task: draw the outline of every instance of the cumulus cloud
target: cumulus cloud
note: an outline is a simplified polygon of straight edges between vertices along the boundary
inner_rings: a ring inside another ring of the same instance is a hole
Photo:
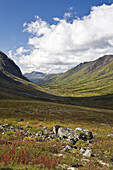
[[[24,47],[19,47],[16,51],[16,55],[20,55],[24,53],[29,52],[29,50],[28,49],[24,49]]]
[[[30,23],[24,23],[24,31],[26,31],[32,35],[28,40],[28,44],[27,44],[30,48],[29,54],[24,54],[28,51],[22,47],[18,48],[15,53],[9,55],[15,56],[19,64],[21,64],[24,72],[27,70],[27,72],[33,70],[42,71],[50,73],[55,72],[62,72],[80,63],[81,62],[93,60],[98,58],[103,55],[113,53],[113,5],[107,5],[103,4],[102,6],[92,7],[90,14],[88,16],[84,16],[81,20],[80,18],[75,19],[71,22],[67,22],[67,17],[72,17],[70,12],[64,14],[64,18],[62,19],[55,17],[53,19],[55,23],[51,25],[37,16],[35,21],[33,21]]]

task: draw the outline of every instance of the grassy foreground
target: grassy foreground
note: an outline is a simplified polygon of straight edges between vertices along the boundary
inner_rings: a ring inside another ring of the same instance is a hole
[[[93,170],[100,169],[105,170],[109,169],[113,169],[112,162],[113,164],[113,137],[108,137],[107,134],[113,134],[113,110],[101,109],[96,109],[85,107],[68,105],[55,103],[39,101],[30,101],[0,100],[0,125],[9,124],[15,128],[22,127],[25,131],[28,124],[29,126],[29,132],[39,132],[44,126],[51,130],[53,126],[58,124],[59,125],[75,129],[75,128],[80,127],[90,130],[98,135],[94,137],[95,141],[90,146],[93,151],[93,157],[85,159],[78,153],[78,150],[75,152],[68,151],[63,153],[61,153],[62,146],[67,144],[65,143],[67,142],[54,139],[54,140],[50,141],[42,142],[37,142],[35,138],[26,138],[26,140],[23,140],[22,133],[18,132],[17,134],[11,134],[6,133],[6,135],[2,135],[2,131],[0,131],[0,169],[5,169],[22,170],[26,169],[30,170],[35,169],[33,170],[40,169],[67,169],[68,166],[73,167],[84,170],[89,169]],[[87,146],[87,143],[83,144],[81,140],[77,147]],[[24,119],[24,122],[18,122],[18,119]],[[99,163],[100,159],[104,164]],[[109,164],[109,166],[106,165]]]

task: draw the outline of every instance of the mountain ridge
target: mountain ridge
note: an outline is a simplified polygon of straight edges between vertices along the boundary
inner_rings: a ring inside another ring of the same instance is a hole
[[[113,83],[112,79],[113,69],[113,55],[104,55],[104,56],[97,59],[93,61],[89,62],[80,63],[80,64],[73,68],[72,68],[61,75],[59,75],[50,81],[44,83],[43,84],[44,80],[41,81],[42,84],[40,84],[41,86],[52,90],[55,92],[60,94],[64,96],[78,97],[89,96],[104,95],[113,93]],[[108,84],[108,89],[107,87]],[[111,85],[110,83],[111,81]]]

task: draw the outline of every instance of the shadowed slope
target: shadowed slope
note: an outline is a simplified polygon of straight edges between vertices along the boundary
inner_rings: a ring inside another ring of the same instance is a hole
[[[37,98],[52,99],[53,97],[53,95],[48,93],[46,90],[30,82],[27,78],[22,75],[21,71],[17,65],[9,58],[2,52],[0,52],[0,98],[24,98],[28,97],[33,98]]]

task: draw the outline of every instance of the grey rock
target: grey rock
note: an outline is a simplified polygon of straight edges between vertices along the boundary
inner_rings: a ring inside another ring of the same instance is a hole
[[[60,151],[64,152],[68,150],[72,150],[73,148],[71,146],[67,145]]]
[[[56,135],[58,133],[58,129],[61,127],[58,125],[57,125],[53,127],[53,131]]]
[[[85,153],[86,149],[84,148],[82,148],[78,151],[81,153]]]
[[[10,130],[14,130],[15,128],[12,126],[10,126]]]
[[[88,147],[84,153],[83,156],[86,157],[91,157],[92,153],[92,150]]]
[[[87,129],[83,128],[76,128],[75,131],[76,134],[79,134],[79,139],[85,140],[88,139],[93,139],[93,133]]]
[[[75,170],[75,168],[74,167],[71,167],[67,168],[67,170]]]
[[[113,137],[113,134],[109,134],[106,136],[110,137]]]
[[[76,141],[75,142],[79,139],[85,140],[89,140],[93,139],[93,133],[87,129],[83,128],[78,128],[74,129],[58,126],[60,125],[57,125],[53,127],[53,132],[58,135],[61,139],[65,139],[66,138],[72,140]]]
[[[1,124],[0,126],[0,130],[3,130],[3,128]]]
[[[3,128],[8,128],[10,126],[7,124],[2,125]]]
[[[71,137],[71,139],[74,138],[74,129],[72,129],[64,127],[60,127],[58,130],[58,133],[57,134],[61,139],[66,138],[70,139]]]

